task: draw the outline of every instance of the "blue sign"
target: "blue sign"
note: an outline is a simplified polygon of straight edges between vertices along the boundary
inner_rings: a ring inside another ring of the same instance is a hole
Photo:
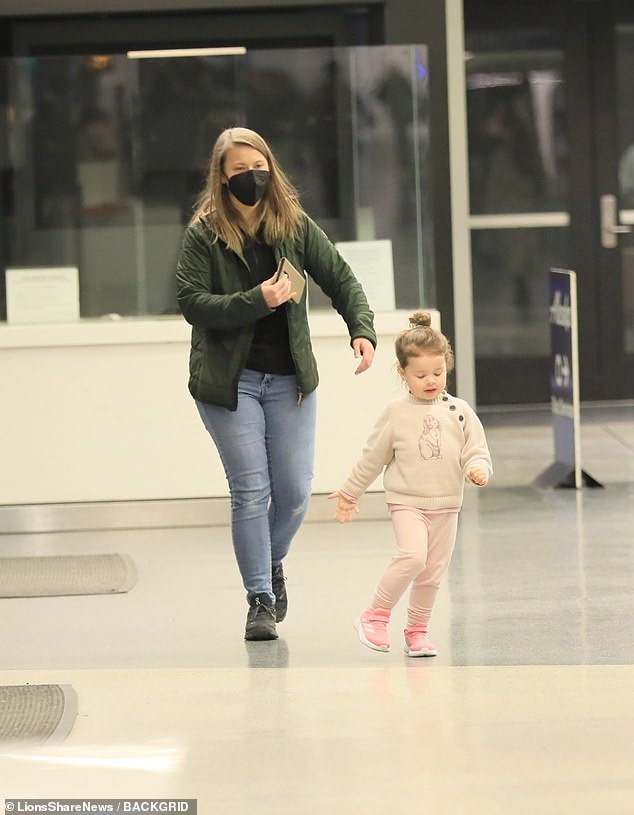
[[[598,487],[603,486],[581,468],[580,431],[581,427],[579,387],[577,300],[576,275],[571,270],[550,269],[550,297],[549,316],[551,347],[551,369],[550,382],[551,408],[554,433],[555,460],[535,481],[540,486],[574,487],[578,489],[584,485]]]
[[[578,406],[576,306],[576,277],[574,272],[562,270],[551,270],[550,279],[550,302],[549,315],[551,346],[551,365],[550,388],[555,444],[555,461],[568,465],[572,469],[576,469],[578,462]]]

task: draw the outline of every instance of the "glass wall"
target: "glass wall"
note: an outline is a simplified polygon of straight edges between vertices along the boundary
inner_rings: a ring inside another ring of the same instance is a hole
[[[82,318],[139,317],[176,314],[174,270],[183,230],[203,181],[211,147],[218,133],[227,126],[243,125],[259,131],[269,142],[298,189],[305,208],[340,247],[362,279],[373,274],[372,258],[381,257],[392,266],[386,296],[377,296],[376,311],[435,305],[429,165],[429,86],[425,46],[380,46],[372,47],[254,51],[243,54],[142,59],[111,55],[22,58],[0,63],[0,101],[4,123],[0,132],[1,212],[0,270],[75,266],[79,272],[80,314]],[[324,295],[311,285],[311,308],[325,307]],[[5,285],[1,285],[0,319],[6,320]]]
[[[476,357],[529,357],[549,354],[548,299],[548,274],[551,266],[569,266],[568,228],[567,147],[565,124],[565,91],[563,79],[563,51],[553,29],[498,32],[468,32],[466,60],[472,245],[476,347]]]
[[[623,320],[624,326],[624,351],[628,354],[634,354],[634,103],[634,25],[622,25],[617,27],[617,77],[619,137],[619,162],[618,166],[619,188],[619,202],[623,208],[618,216],[621,223],[632,227],[630,234],[621,234],[619,241],[621,260]]]

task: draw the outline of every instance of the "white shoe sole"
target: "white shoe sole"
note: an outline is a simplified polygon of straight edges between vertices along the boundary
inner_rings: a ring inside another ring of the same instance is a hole
[[[373,650],[381,652],[389,652],[389,646],[380,646],[376,645],[371,642],[365,637],[361,623],[361,619],[359,615],[353,622],[353,626],[357,634],[359,639],[364,645]]]
[[[437,649],[427,649],[419,651],[410,651],[409,647],[405,644],[404,649],[406,655],[413,658],[420,657],[430,657],[437,656]]]

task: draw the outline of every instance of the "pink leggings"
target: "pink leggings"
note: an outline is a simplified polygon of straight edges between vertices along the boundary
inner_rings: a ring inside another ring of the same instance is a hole
[[[376,588],[372,608],[392,609],[411,583],[407,621],[408,625],[426,625],[430,618],[441,580],[447,569],[453,552],[457,533],[458,511],[427,512],[418,508],[396,504],[388,504],[396,536],[397,551]]]

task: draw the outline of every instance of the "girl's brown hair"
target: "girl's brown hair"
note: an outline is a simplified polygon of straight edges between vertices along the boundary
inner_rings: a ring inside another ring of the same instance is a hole
[[[395,352],[400,368],[405,369],[410,358],[424,354],[436,354],[444,356],[447,372],[452,371],[454,364],[454,355],[448,339],[439,331],[431,327],[431,315],[427,312],[417,311],[409,319],[410,327],[399,334],[395,341]]]
[[[224,129],[216,141],[211,154],[206,183],[194,206],[194,214],[190,222],[201,220],[210,228],[215,240],[221,238],[233,251],[242,251],[246,236],[251,236],[261,229],[265,244],[272,245],[284,238],[291,237],[296,233],[302,209],[297,192],[282,170],[266,141],[254,131],[240,127]],[[259,215],[254,227],[250,228],[243,222],[237,209],[233,206],[227,185],[223,182],[225,158],[228,150],[235,146],[247,146],[253,148],[263,155],[267,161],[270,175],[269,187],[258,205]]]

